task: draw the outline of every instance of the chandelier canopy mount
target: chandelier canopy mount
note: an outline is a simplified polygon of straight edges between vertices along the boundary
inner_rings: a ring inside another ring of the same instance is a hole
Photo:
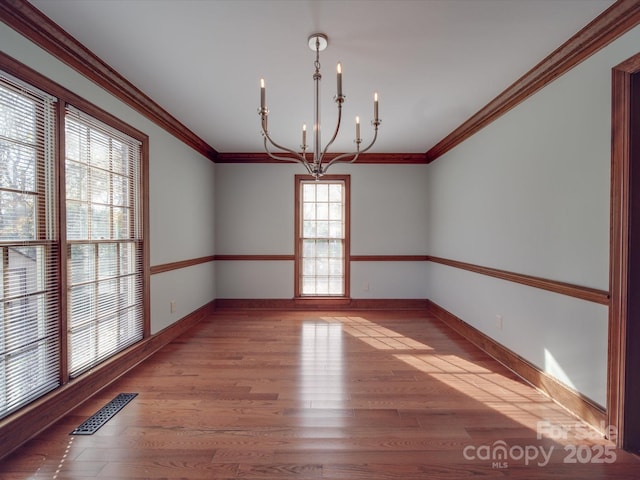
[[[313,51],[323,51],[327,48],[328,44],[328,38],[325,34],[321,33],[316,33],[309,36],[308,41],[309,48]]]
[[[313,77],[314,83],[314,108],[313,141],[312,150],[307,143],[307,124],[302,125],[302,141],[299,151],[279,145],[273,140],[268,129],[268,120],[269,110],[266,105],[266,92],[265,81],[261,78],[260,91],[260,107],[257,111],[261,118],[261,133],[263,137],[265,151],[271,158],[281,161],[301,163],[317,181],[334,162],[355,162],[360,154],[369,150],[377,140],[378,128],[381,123],[378,112],[378,93],[374,92],[374,114],[371,124],[374,128],[373,140],[365,147],[361,149],[362,138],[360,138],[360,119],[356,116],[355,127],[356,133],[354,141],[356,147],[355,151],[341,154],[327,155],[327,151],[337,137],[341,126],[342,116],[342,106],[346,99],[342,89],[342,68],[341,63],[337,63],[336,93],[334,100],[338,108],[337,122],[334,132],[330,140],[322,150],[321,145],[320,98],[320,85],[321,79],[319,53],[328,47],[328,38],[326,34],[320,33],[314,33],[308,37],[308,44],[310,49],[316,52]],[[325,157],[331,156],[331,161],[326,161]]]

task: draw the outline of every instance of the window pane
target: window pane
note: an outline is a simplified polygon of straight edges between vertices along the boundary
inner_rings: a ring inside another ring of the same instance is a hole
[[[34,191],[36,182],[36,149],[25,145],[12,143],[7,140],[0,139],[0,153],[2,160],[0,163],[0,187],[9,188],[24,191]]]
[[[127,179],[118,175],[112,175],[113,189],[113,204],[122,206],[123,205],[127,205],[129,200],[129,190],[128,183]]]
[[[32,98],[10,88],[6,84],[0,85],[0,135],[11,140],[11,144],[18,143],[33,143],[37,138],[36,132],[37,104]]]
[[[136,272],[136,260],[137,256],[136,245],[133,243],[120,243],[120,275],[127,275],[132,274]]]
[[[329,243],[329,248],[330,252],[329,255],[334,258],[342,258],[343,256],[343,241],[341,240],[330,240]]]
[[[130,226],[130,218],[129,216],[130,212],[130,208],[123,208],[113,207],[111,211],[113,216],[113,239],[126,239],[131,237]]]
[[[315,202],[315,184],[306,183],[304,184],[303,185],[303,199],[302,197],[303,202]]]
[[[306,258],[307,257],[315,257],[316,251],[315,244],[316,246],[316,241],[314,240],[304,240],[303,243],[302,256]]]
[[[315,217],[319,220],[328,220],[329,218],[329,204],[327,203],[318,203],[317,206],[317,217]]]
[[[95,330],[93,329],[91,324],[87,324],[82,327],[71,332],[69,337],[70,349],[70,359],[71,363],[70,367],[74,370],[81,370],[90,366],[92,361],[95,356],[96,346],[96,341]]]
[[[93,168],[89,170],[91,180],[90,191],[91,196],[90,198],[91,202],[96,203],[105,204],[109,203],[110,197],[110,185],[109,181],[110,177],[109,173],[99,169]]]
[[[332,221],[330,222],[329,223],[329,232],[328,237],[333,238],[342,238],[343,236],[342,223],[341,221]]]
[[[114,140],[112,144],[111,159],[112,171],[122,175],[126,177],[129,175],[129,149],[127,145],[123,143]]]
[[[88,205],[85,203],[80,203],[71,201],[67,201],[67,236],[68,240],[75,240],[86,239],[88,235]]]
[[[342,294],[343,282],[342,276],[336,276],[332,277],[329,277],[328,293],[333,295],[337,295]]]
[[[311,276],[315,275],[315,260],[311,259],[303,259],[302,263],[303,267],[302,269],[303,273],[303,275],[307,276]]]
[[[93,204],[91,207],[91,239],[100,240],[109,239],[111,238],[110,212],[110,208],[106,206]]]
[[[98,355],[102,357],[106,357],[117,351],[118,343],[118,326],[116,321],[112,318],[97,322],[97,337],[99,340],[97,343],[98,351]]]
[[[328,238],[329,236],[329,222],[327,221],[317,221],[316,224],[316,236],[319,238]]]
[[[310,277],[306,276],[302,278],[302,292],[300,292],[304,295],[314,295],[318,292],[316,292],[315,282],[315,278],[314,276]]]
[[[129,321],[130,319],[128,315],[132,313],[136,313],[136,309],[139,308],[138,301],[139,289],[136,283],[136,277],[133,275],[125,277],[121,277],[119,280],[119,308],[121,309],[129,307],[129,312],[120,312],[122,322]]]
[[[303,224],[303,238],[312,238],[316,237],[316,222],[312,221],[304,221]]]
[[[118,249],[116,244],[98,244],[98,279],[114,277],[118,274]]]
[[[105,135],[93,129],[89,129],[90,143],[90,154],[87,160],[90,165],[104,169],[110,169],[109,156],[109,138]]]
[[[342,184],[335,184],[335,183],[329,185],[329,201],[332,202],[336,202],[340,204],[342,204],[343,200],[343,188]]]
[[[19,276],[19,283],[20,293],[16,292],[16,294],[40,292],[46,289],[46,264],[47,260],[45,246],[31,246],[9,247],[8,264],[7,275],[10,277],[14,271],[21,272]],[[8,287],[10,288],[15,284],[9,280]]]
[[[330,203],[329,206],[330,211],[329,214],[329,218],[332,220],[342,220],[342,213],[343,211],[342,204],[338,203]]]
[[[316,277],[316,292],[314,292],[318,295],[325,295],[329,294],[329,279],[326,277]]]
[[[319,240],[316,243],[316,256],[319,257],[328,257],[329,253],[328,242]]]
[[[80,161],[83,157],[81,152],[83,145],[81,138],[81,131],[77,129],[71,129],[67,128],[65,132],[65,155],[67,162],[67,164],[72,163],[71,160],[76,161]]]
[[[313,203],[304,203],[303,206],[303,219],[306,220],[315,220],[316,218],[316,211],[315,204]]]
[[[324,276],[328,275],[329,267],[328,268],[329,263],[329,259],[327,258],[316,258],[316,276],[321,277],[319,276]]]
[[[343,263],[342,259],[333,259],[333,258],[329,260],[329,275],[334,276],[341,276],[343,273]]]
[[[102,318],[110,316],[117,312],[118,302],[118,279],[112,279],[110,280],[105,280],[98,283],[97,297],[98,301],[98,310],[97,315]]]
[[[32,342],[38,338],[38,321],[36,303],[38,298],[32,297],[29,297],[5,302],[5,308],[7,319],[5,326],[8,336],[5,346],[6,350],[13,350],[17,349],[23,344]]]
[[[95,249],[93,245],[71,245],[71,280],[73,284],[85,283],[94,280],[96,275],[95,270],[95,264],[96,260]]]
[[[30,240],[36,238],[36,208],[35,196],[31,194],[4,191],[0,191],[0,214],[2,219],[0,222],[0,241]]]
[[[83,165],[70,161],[66,161],[66,186],[65,184],[67,200],[77,200],[86,201],[88,189],[87,187],[88,169]]]
[[[72,327],[85,324],[93,318],[96,308],[95,287],[92,283],[91,285],[86,285],[76,286],[71,288],[71,325]]]
[[[327,202],[329,198],[329,186],[325,183],[320,183],[316,185],[316,202]]]

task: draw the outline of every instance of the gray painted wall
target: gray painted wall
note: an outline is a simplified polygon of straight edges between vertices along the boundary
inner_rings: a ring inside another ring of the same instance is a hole
[[[608,290],[611,121],[611,69],[640,50],[640,27],[636,27],[614,43],[591,57],[430,165],[428,170],[429,210],[429,254],[604,290]],[[602,405],[606,403],[607,326],[607,307],[487,277],[441,265],[429,264],[426,294],[430,299],[562,381]],[[503,317],[503,329],[497,328],[496,315]]]
[[[155,265],[194,258],[213,254],[215,250],[213,205],[215,201],[212,187],[215,181],[215,171],[214,164],[110,94],[47,53],[5,25],[0,22],[0,37],[3,51],[23,63],[143,132],[149,136],[149,159],[150,263]],[[215,298],[215,266],[213,261],[207,264],[151,276],[151,332],[155,333]],[[170,303],[175,300],[175,311],[171,314]]]
[[[216,164],[216,254],[294,254],[294,201],[295,175],[305,173],[303,167],[293,164]],[[402,166],[333,164],[329,173],[351,175],[351,255],[426,255],[427,235],[427,165],[406,165]],[[293,261],[217,261],[217,298],[292,298],[294,293]],[[351,297],[356,298],[424,298],[427,266],[424,262],[358,262],[351,262]]]

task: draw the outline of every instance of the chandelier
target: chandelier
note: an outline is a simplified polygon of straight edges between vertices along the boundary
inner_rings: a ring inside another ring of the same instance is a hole
[[[279,145],[272,138],[268,130],[268,118],[269,110],[266,105],[266,92],[264,79],[261,79],[260,88],[260,107],[257,111],[261,118],[261,133],[263,137],[265,150],[268,155],[275,160],[301,163],[316,180],[326,173],[327,169],[336,162],[355,162],[360,154],[369,150],[377,140],[378,128],[381,123],[378,113],[378,94],[374,92],[374,115],[371,123],[374,128],[374,135],[370,144],[361,150],[362,139],[360,137],[360,120],[357,116],[355,122],[355,151],[336,155],[327,154],[328,149],[333,143],[338,135],[341,126],[342,114],[342,106],[346,98],[342,90],[342,70],[341,63],[337,63],[337,90],[334,100],[338,108],[337,122],[334,132],[330,140],[322,150],[321,145],[320,104],[319,100],[321,75],[320,71],[319,52],[327,48],[328,40],[327,35],[320,33],[314,33],[308,39],[309,49],[316,51],[316,58],[314,63],[315,71],[313,75],[314,85],[314,109],[313,144],[311,152],[307,143],[307,127],[305,123],[302,127],[302,141],[299,151]],[[278,151],[274,152],[270,149],[274,148]]]

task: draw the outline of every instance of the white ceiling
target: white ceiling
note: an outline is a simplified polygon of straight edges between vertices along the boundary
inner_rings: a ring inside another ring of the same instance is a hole
[[[30,0],[38,8],[219,152],[261,152],[262,147],[257,110],[259,103],[259,78],[266,78],[270,133],[282,144],[296,148],[301,140],[301,124],[312,124],[314,52],[306,44],[310,34],[321,31],[329,36],[329,47],[319,55],[322,68],[322,126],[326,138],[335,126],[335,63],[343,62],[344,115],[346,123],[332,151],[351,151],[355,128],[353,124],[356,115],[362,116],[362,138],[370,139],[373,91],[379,91],[381,124],[378,142],[372,152],[425,152],[615,2],[611,0]]]

